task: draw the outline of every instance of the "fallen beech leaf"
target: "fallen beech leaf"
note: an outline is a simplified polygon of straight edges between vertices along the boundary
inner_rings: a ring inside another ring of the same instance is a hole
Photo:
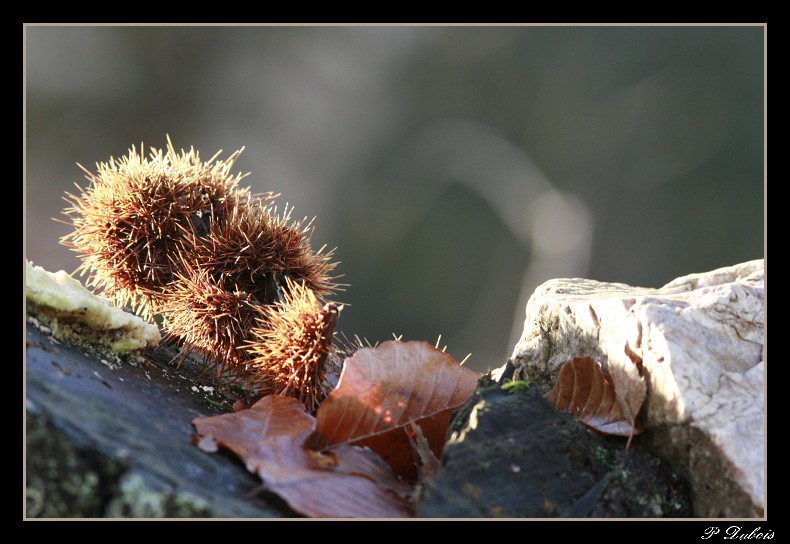
[[[635,412],[632,405],[626,413],[618,397],[612,377],[604,372],[598,362],[588,357],[575,357],[562,366],[553,388],[545,396],[559,410],[566,410],[584,424],[603,433],[630,437],[642,431],[635,424],[636,415],[641,407],[641,401]]]
[[[346,361],[337,387],[322,403],[316,415],[316,430],[309,442],[309,446],[317,450],[340,444],[353,444],[368,447],[379,454],[403,478],[414,480],[419,476],[414,454],[410,442],[411,424],[419,425],[434,455],[440,459],[450,418],[453,412],[464,403],[476,387],[480,374],[461,366],[450,356],[426,342],[389,341],[372,348],[362,348]]]
[[[637,421],[637,417],[647,396],[647,384],[643,374],[641,357],[631,349],[627,341],[624,350],[632,364],[626,363],[622,365],[614,364],[610,359],[609,370],[615,388],[618,402],[621,406],[627,420],[632,422]],[[630,445],[633,435],[642,431],[640,430],[631,433],[626,448]]]
[[[297,399],[271,395],[263,398],[248,410],[193,420],[198,433],[197,446],[206,451],[216,451],[218,445],[230,449],[245,462],[248,470],[260,476],[266,488],[282,497],[294,510],[311,517],[410,517],[409,502],[411,487],[398,479],[381,459],[371,451],[346,444],[320,453],[303,447],[305,440],[315,429],[315,420]]]

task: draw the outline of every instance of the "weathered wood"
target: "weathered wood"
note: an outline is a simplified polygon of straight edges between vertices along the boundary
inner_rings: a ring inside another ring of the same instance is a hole
[[[625,437],[604,437],[584,427],[567,413],[556,411],[534,386],[507,388],[495,383],[479,388],[456,415],[443,456],[442,466],[435,479],[427,483],[417,513],[423,517],[516,517],[543,518],[566,517],[578,518],[599,517],[685,517],[691,514],[688,483],[664,461],[637,448],[625,449]]]
[[[276,498],[247,498],[247,494],[259,488],[261,482],[241,464],[226,456],[205,454],[192,444],[192,418],[214,415],[223,412],[227,401],[217,390],[186,376],[187,366],[177,370],[167,363],[136,356],[110,360],[56,340],[30,323],[27,328],[26,373],[26,469],[27,517],[285,517],[295,515]]]

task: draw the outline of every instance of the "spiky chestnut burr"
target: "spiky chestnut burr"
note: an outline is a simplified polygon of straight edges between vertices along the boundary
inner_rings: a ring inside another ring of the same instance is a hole
[[[152,149],[148,159],[144,157],[142,144],[139,153],[133,146],[126,157],[97,164],[96,175],[82,167],[90,184],[76,196],[71,194],[65,199],[72,205],[64,211],[74,229],[60,240],[79,254],[82,261],[78,271],[88,274],[87,285],[98,289],[120,306],[129,305],[150,319],[157,311],[161,296],[175,278],[178,266],[173,264],[175,256],[193,253],[195,241],[205,237],[213,224],[250,199],[249,189],[237,187],[243,174],[231,175],[230,170],[242,150],[237,151],[224,160],[217,160],[219,153],[203,163],[195,150],[176,152],[169,137],[167,151]],[[262,200],[272,195],[261,195]]]
[[[174,282],[169,285],[169,289],[160,297],[159,309],[164,317],[164,327],[169,341],[174,341],[182,346],[182,358],[190,353],[202,356],[204,362],[214,367],[214,378],[227,377],[243,381],[247,376],[247,364],[251,355],[244,349],[244,344],[250,337],[250,332],[263,315],[261,305],[247,293],[230,288],[222,281],[217,281],[205,270],[197,269],[183,262]]]
[[[313,253],[310,246],[311,225],[291,221],[289,212],[278,215],[275,209],[252,201],[244,205],[235,206],[225,215],[224,220],[211,222],[207,236],[197,237],[192,232],[194,252],[188,259],[199,269],[207,271],[215,280],[231,290],[246,292],[259,304],[268,305],[283,299],[283,290],[287,288],[286,279],[291,279],[303,283],[320,295],[328,294],[338,287],[329,275],[336,265],[330,261],[333,252],[324,253],[322,248]]]
[[[286,279],[287,287],[283,300],[264,308],[257,327],[252,329],[252,341],[246,346],[254,358],[247,364],[250,371],[249,383],[261,394],[275,394],[294,397],[301,401],[309,412],[315,412],[319,404],[328,394],[337,376],[327,376],[327,359],[332,356],[332,341],[335,325],[342,306],[331,302],[323,305],[309,287]],[[339,365],[332,364],[332,371],[339,374]]]
[[[339,287],[329,275],[336,265],[330,261],[332,252],[310,250],[311,222],[293,221],[288,206],[281,215],[270,204],[273,194],[255,195],[237,186],[244,176],[229,174],[240,150],[222,162],[215,156],[203,163],[194,149],[177,153],[169,139],[167,151],[152,149],[149,160],[132,148],[127,157],[98,164],[98,174],[87,173],[91,185],[77,196],[69,195],[71,207],[65,211],[75,230],[61,241],[82,255],[81,271],[89,274],[88,285],[103,291],[119,305],[130,304],[149,319],[160,314],[168,338],[182,346],[182,356],[192,352],[214,367],[215,377],[236,377],[244,388],[264,394],[273,393],[294,396],[314,410],[338,376],[340,367],[330,354],[333,328],[340,308],[333,302],[322,306],[321,298]],[[331,377],[324,372],[327,363],[332,368]]]

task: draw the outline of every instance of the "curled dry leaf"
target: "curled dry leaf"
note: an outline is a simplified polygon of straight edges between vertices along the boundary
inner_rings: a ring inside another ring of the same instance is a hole
[[[197,446],[206,451],[213,452],[220,446],[230,449],[245,461],[247,469],[261,477],[267,489],[279,495],[296,511],[312,517],[408,517],[411,488],[395,476],[389,467],[374,452],[346,444],[319,453],[302,446],[315,428],[315,419],[305,412],[303,405],[295,399],[272,395],[263,398],[248,410],[193,420],[198,433]]]
[[[411,480],[417,479],[418,470],[410,440],[414,435],[411,425],[418,425],[435,456],[440,459],[451,414],[470,397],[481,374],[461,366],[450,356],[426,342],[387,341],[374,348],[361,348],[347,359],[337,387],[324,401],[317,412],[316,430],[309,442],[310,448],[320,450],[342,444],[365,446],[378,453],[401,477]]]
[[[612,377],[603,370],[598,362],[588,357],[575,357],[561,367],[556,383],[546,397],[559,410],[566,410],[586,425],[603,433],[630,437],[642,431],[636,424],[636,417],[645,397],[644,393],[640,398],[634,389],[629,397],[630,403],[625,408],[619,399]]]
[[[625,417],[630,421],[637,421],[637,417],[647,396],[647,384],[643,375],[642,358],[630,348],[627,341],[624,350],[631,363],[626,363],[621,365],[615,364],[610,360],[608,369],[615,386],[618,403],[622,406]],[[633,434],[637,434],[641,429],[633,431],[629,438],[629,445]]]

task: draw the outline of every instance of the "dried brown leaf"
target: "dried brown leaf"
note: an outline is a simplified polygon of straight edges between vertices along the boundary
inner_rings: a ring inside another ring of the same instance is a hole
[[[632,422],[636,421],[647,396],[647,384],[643,375],[642,358],[630,348],[626,341],[625,352],[632,364],[626,363],[622,365],[615,364],[610,360],[609,370],[616,392],[618,402],[622,407],[625,417]],[[641,433],[641,429],[629,435],[629,446],[633,434]]]
[[[307,413],[301,403],[295,399],[272,395],[263,398],[249,409],[229,414],[192,420],[198,432],[197,446],[206,451],[216,451],[218,446],[228,448],[244,460],[248,470],[260,476],[266,488],[282,497],[294,510],[312,517],[408,517],[411,488],[395,476],[388,465],[371,451],[345,444],[320,452],[304,448],[304,442],[315,429],[315,419]]]
[[[426,342],[387,341],[373,348],[361,348],[347,359],[337,387],[324,401],[318,410],[316,430],[309,443],[312,448],[319,450],[340,444],[352,444],[369,447],[390,464],[397,474],[407,479],[417,479],[418,473],[409,435],[414,436],[411,424],[418,424],[435,456],[440,459],[451,414],[469,397],[476,387],[480,374],[461,366],[450,356]]]
[[[631,404],[623,405],[620,400],[612,376],[604,372],[599,363],[590,357],[575,357],[562,366],[554,386],[545,396],[559,410],[566,410],[586,425],[603,433],[630,437],[634,434],[638,434],[641,430],[636,424],[636,418],[644,398],[640,402],[635,394],[630,397]]]

